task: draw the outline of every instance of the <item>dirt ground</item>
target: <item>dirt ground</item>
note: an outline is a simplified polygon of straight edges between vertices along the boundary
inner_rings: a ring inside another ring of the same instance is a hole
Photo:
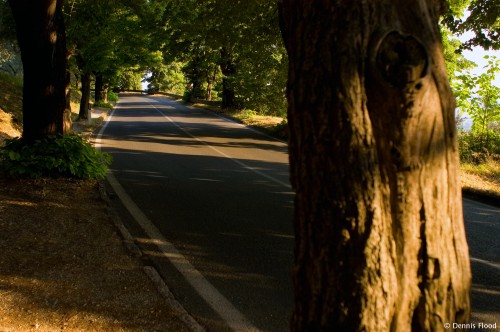
[[[51,331],[188,331],[186,325],[177,318],[169,304],[158,292],[153,283],[144,272],[142,262],[128,254],[107,213],[106,205],[100,196],[97,182],[62,179],[14,180],[0,178],[0,332]]]

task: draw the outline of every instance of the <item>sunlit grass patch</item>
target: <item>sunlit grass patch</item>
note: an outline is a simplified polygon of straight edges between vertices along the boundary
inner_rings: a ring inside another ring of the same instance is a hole
[[[461,175],[462,187],[484,192],[493,193],[500,198],[500,156],[496,155],[491,157],[490,157],[484,162],[478,164],[468,163],[461,163]]]

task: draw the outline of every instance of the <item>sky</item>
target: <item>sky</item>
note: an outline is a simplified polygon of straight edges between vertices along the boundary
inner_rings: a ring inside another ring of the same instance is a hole
[[[480,74],[484,72],[483,67],[487,64],[487,60],[484,59],[484,55],[495,56],[500,59],[500,51],[486,51],[480,47],[474,47],[471,51],[467,50],[463,52],[465,58],[476,63],[478,66],[473,71],[474,74]],[[466,33],[458,37],[462,42],[464,42],[471,38],[472,33]],[[500,87],[500,74],[495,80],[496,85]]]
[[[463,52],[464,57],[469,60],[477,64],[477,67],[472,70],[473,74],[479,75],[484,72],[485,72],[484,67],[487,63],[488,60],[484,59],[484,55],[495,56],[500,59],[500,51],[486,51],[480,47],[475,47],[470,51],[468,50]],[[472,120],[464,113],[465,120],[462,127],[466,130],[469,130],[472,125]],[[467,41],[470,35],[465,34],[458,37],[463,42]],[[495,85],[500,87],[500,75],[498,75],[494,81]]]

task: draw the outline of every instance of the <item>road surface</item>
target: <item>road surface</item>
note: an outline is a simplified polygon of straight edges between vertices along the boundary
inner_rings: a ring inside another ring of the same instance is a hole
[[[483,331],[500,331],[500,209],[489,205],[479,203],[465,198],[463,202],[465,226],[469,248],[473,281],[471,293],[472,316],[472,320],[477,323],[485,322],[491,324],[496,323],[497,329],[477,329]]]
[[[194,317],[212,330],[220,331],[228,328],[218,316],[229,313],[225,320],[234,319],[233,328],[286,331],[292,302],[290,275],[292,263],[293,237],[292,223],[293,195],[289,184],[288,160],[286,144],[205,111],[189,108],[164,98],[123,95],[102,136],[102,150],[111,153],[114,159],[112,170],[114,176],[133,201],[164,236],[209,283],[198,286],[204,289],[213,286],[237,311],[224,305],[215,308],[204,303],[219,302],[218,294],[210,294],[202,301],[175,268],[160,268],[161,272],[175,295]],[[154,247],[149,247],[152,258],[160,258],[158,265],[168,265]],[[134,235],[143,237],[147,245],[147,236],[138,228]],[[237,314],[244,316],[245,322],[241,323]]]
[[[125,195],[125,203],[121,213],[131,231],[162,275],[178,300],[201,324],[213,331],[248,330],[287,331],[292,304],[290,273],[292,266],[293,240],[292,218],[293,208],[293,194],[289,184],[288,159],[286,144],[210,112],[182,105],[162,97],[131,95],[123,95],[111,118],[103,131],[101,149],[113,155],[112,181],[120,199],[113,200],[119,210]],[[465,216],[474,274],[473,304],[476,309],[473,318],[478,321],[496,322],[499,316],[499,244],[500,210],[465,199]]]

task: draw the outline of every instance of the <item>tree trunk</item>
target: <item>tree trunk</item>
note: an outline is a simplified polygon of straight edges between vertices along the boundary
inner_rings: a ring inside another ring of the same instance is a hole
[[[104,81],[101,97],[103,102],[106,103],[108,103],[108,99],[109,83],[106,81]]]
[[[66,70],[66,82],[65,97],[66,101],[65,104],[65,108],[63,118],[63,134],[68,134],[72,132],[72,120],[71,99],[72,90],[71,85],[71,74],[69,70]]]
[[[400,0],[344,1],[283,0],[280,6],[282,31],[289,58],[289,78],[287,88],[291,182],[296,193],[294,222],[296,241],[293,277],[295,302],[291,325],[293,331],[445,331],[445,323],[464,323],[469,319],[470,267],[462,215],[460,182],[458,178],[458,154],[454,116],[454,102],[447,80],[437,24],[441,9],[438,1],[424,0],[409,2]]]
[[[102,94],[103,87],[104,83],[103,79],[103,75],[99,73],[94,73],[95,75],[95,80],[94,95],[94,99],[96,103],[102,101],[103,101]]]
[[[221,108],[224,109],[233,109],[237,108],[237,103],[236,103],[234,90],[231,85],[230,80],[226,77],[225,76],[222,80],[222,97]]]
[[[217,67],[214,67],[212,71],[210,68],[206,71],[206,84],[207,82],[206,97],[207,101],[212,101],[212,95],[213,85],[216,79],[217,69]]]
[[[95,74],[96,79],[95,84],[95,102],[101,101],[99,102],[107,103],[107,97],[109,85],[104,78],[104,76],[100,73],[96,73],[98,74]]]
[[[85,73],[81,75],[81,93],[82,93],[81,97],[79,115],[79,120],[83,119],[87,119],[88,110],[90,106],[89,99],[90,99],[91,85],[91,77],[90,73]]]
[[[24,72],[23,95],[23,140],[28,143],[53,134],[63,134],[64,127],[63,116],[66,104],[65,100],[66,68],[66,39],[62,9],[63,1],[51,0],[42,0],[34,2],[29,0],[9,0],[16,24],[18,42],[20,49]]]
[[[221,107],[222,109],[229,108],[237,108],[237,106],[234,89],[231,83],[231,78],[236,72],[236,68],[233,62],[231,55],[225,46],[220,51],[221,55],[221,59],[220,66],[222,74],[224,75],[222,81],[222,98]]]

